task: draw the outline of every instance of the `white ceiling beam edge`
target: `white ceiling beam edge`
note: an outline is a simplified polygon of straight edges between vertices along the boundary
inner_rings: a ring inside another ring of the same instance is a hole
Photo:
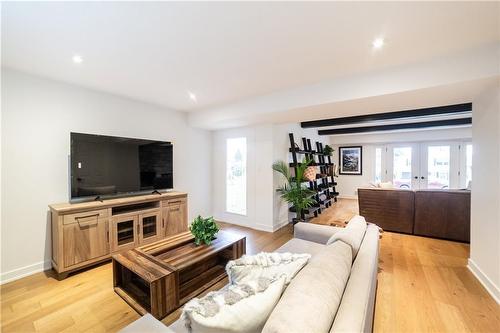
[[[280,113],[281,122],[289,121],[285,114],[298,109],[303,111],[300,121],[366,114],[361,109],[357,114],[349,113],[336,113],[334,109],[314,118],[308,118],[308,108],[387,95],[403,93],[424,89],[439,88],[445,86],[475,81],[491,79],[495,80],[499,75],[500,44],[496,43],[475,49],[417,64],[397,67],[365,74],[341,78],[316,84],[269,94],[226,106],[193,112],[188,115],[189,122],[192,126],[210,129],[216,129],[250,125],[261,122],[271,114]],[[423,105],[420,107],[437,106],[435,105]],[[444,101],[440,105],[451,104]],[[389,109],[384,112],[398,111]],[[414,104],[411,108],[416,108]]]

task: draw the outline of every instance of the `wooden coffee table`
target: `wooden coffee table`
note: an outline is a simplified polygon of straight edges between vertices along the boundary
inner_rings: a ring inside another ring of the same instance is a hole
[[[215,284],[226,276],[225,267],[228,261],[239,258],[246,252],[246,238],[229,232],[219,231],[217,238],[211,245],[194,245],[194,238],[190,232],[183,233],[113,256],[113,283],[115,292],[119,295],[138,312],[143,315],[148,312],[159,320]]]

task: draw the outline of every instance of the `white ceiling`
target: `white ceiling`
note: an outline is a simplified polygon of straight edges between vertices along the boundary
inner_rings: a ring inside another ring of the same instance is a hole
[[[28,72],[181,110],[202,112],[259,96],[328,80],[422,62],[490,44],[499,40],[498,3],[446,2],[355,3],[351,2],[182,2],[9,2],[2,4],[2,65]],[[382,50],[372,51],[371,42],[377,37],[384,37],[387,43]],[[79,53],[85,61],[79,65],[73,64],[71,57]],[[188,98],[188,90],[197,95],[197,104]]]

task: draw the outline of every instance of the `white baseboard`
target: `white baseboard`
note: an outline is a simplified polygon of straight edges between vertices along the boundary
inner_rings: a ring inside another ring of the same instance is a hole
[[[37,273],[47,270],[51,269],[52,265],[50,259],[49,261],[45,261],[30,265],[16,269],[6,272],[0,273],[0,285]]]
[[[281,228],[288,223],[288,220],[282,221],[277,225],[270,226],[266,224],[262,224],[258,223],[252,224],[242,223],[244,222],[233,221],[229,222],[222,219],[216,219],[216,221],[219,221],[223,223],[231,224],[240,226],[256,230],[268,232],[273,232]]]
[[[500,291],[499,287],[494,284],[482,271],[475,263],[471,258],[469,258],[467,267],[479,281],[493,298],[499,305],[500,303]]]
[[[272,231],[274,232],[280,229],[288,224],[289,224],[289,222],[287,218],[286,220],[280,221],[277,225],[273,225],[273,229]]]

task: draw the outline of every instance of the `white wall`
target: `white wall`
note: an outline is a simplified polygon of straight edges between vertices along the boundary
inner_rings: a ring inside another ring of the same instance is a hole
[[[301,139],[303,136],[311,139],[313,146],[315,141],[327,142],[327,137],[321,137],[317,135],[317,130],[303,129],[297,124],[289,124],[273,125],[267,124],[247,127],[243,127],[227,130],[221,130],[214,132],[213,143],[213,209],[215,218],[221,221],[245,226],[256,229],[267,231],[275,231],[289,222],[288,206],[275,191],[283,180],[281,176],[273,172],[272,165],[277,160],[291,161],[289,150],[290,146],[288,133],[293,132],[295,136],[295,141],[302,147]],[[226,212],[226,199],[225,195],[226,179],[226,139],[246,136],[247,140],[247,212],[246,216]]]
[[[214,217],[218,220],[226,222],[245,226],[256,229],[267,231],[273,231],[273,190],[271,185],[273,180],[272,169],[271,170],[273,148],[272,125],[262,125],[260,126],[246,127],[214,132],[213,141],[213,207]],[[246,137],[247,141],[247,215],[232,214],[226,211],[226,140],[229,138],[237,138],[240,137]]]
[[[350,145],[363,147],[362,175],[340,175],[337,179],[338,185],[337,189],[340,193],[340,197],[349,198],[357,198],[357,188],[368,186],[370,182],[374,181],[375,169],[374,171],[375,148],[386,144],[435,141],[466,140],[470,140],[472,135],[472,131],[471,127],[464,127],[460,128],[453,128],[434,130],[424,130],[400,132],[371,134],[340,135],[336,136],[330,136],[330,142],[335,150],[333,158],[335,163],[339,163],[338,150],[339,146],[348,146]],[[385,179],[386,181],[391,179]]]
[[[479,96],[473,103],[473,176],[471,218],[471,241],[469,267],[493,296],[500,304],[500,172],[500,84],[495,89],[491,89]]]
[[[37,77],[11,70],[2,69],[2,115],[3,119],[1,131],[2,157],[2,200],[1,204],[2,232],[1,245],[2,251],[1,274],[2,281],[25,275],[50,266],[51,249],[50,228],[48,221],[48,204],[69,201],[69,174],[68,170],[69,136],[70,131],[173,141],[174,147],[174,189],[188,192],[190,220],[195,214],[207,215],[211,213],[211,132],[189,127],[184,113],[169,110],[164,108]]]

